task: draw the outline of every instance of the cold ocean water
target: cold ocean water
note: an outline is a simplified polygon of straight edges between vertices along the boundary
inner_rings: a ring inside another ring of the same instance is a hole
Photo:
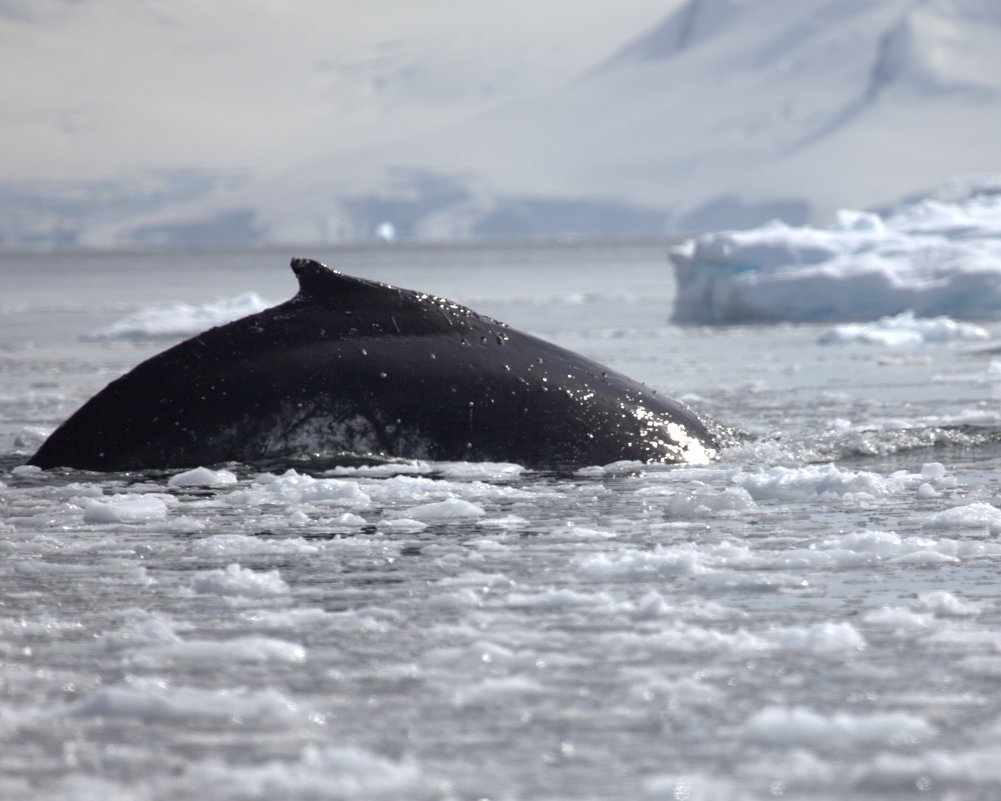
[[[339,250],[0,256],[0,799],[680,799],[1001,798],[1001,504],[998,500],[1001,398],[1001,323],[966,328],[939,320],[932,333],[904,317],[892,324],[912,337],[812,324],[682,328],[667,324],[675,288],[664,246],[388,247]],[[319,463],[110,475],[35,470],[22,464],[47,432],[111,379],[223,313],[244,313],[294,294],[290,255],[313,256],[350,273],[441,294],[599,360],[755,436],[708,467],[612,465],[566,475],[528,472],[509,465],[407,463],[334,468]]]

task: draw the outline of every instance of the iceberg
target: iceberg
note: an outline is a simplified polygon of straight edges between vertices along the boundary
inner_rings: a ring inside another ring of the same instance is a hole
[[[758,322],[833,322],[870,321],[911,311],[918,318],[945,316],[963,319],[1001,319],[1001,174],[957,178],[928,196],[911,200],[883,213],[841,209],[834,224],[828,228],[794,227],[776,220],[755,229],[705,233],[669,250],[678,286],[672,318],[676,323],[723,324]]]

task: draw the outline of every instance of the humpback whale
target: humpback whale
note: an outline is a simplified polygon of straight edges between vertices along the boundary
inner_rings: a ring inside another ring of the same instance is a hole
[[[31,465],[105,471],[179,468],[233,461],[254,462],[314,453],[340,453],[421,459],[514,462],[530,468],[565,469],[624,460],[703,463],[715,457],[721,440],[695,412],[602,365],[440,297],[345,275],[311,259],[295,258],[290,264],[299,282],[299,293],[284,303],[194,336],[143,362],[99,392],[56,429],[29,460]]]

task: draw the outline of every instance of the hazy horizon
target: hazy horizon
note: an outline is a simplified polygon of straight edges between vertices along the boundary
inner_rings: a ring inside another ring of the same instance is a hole
[[[615,6],[550,0],[469,6],[437,0],[419,6],[395,0],[362,6],[306,1],[127,3],[115,0],[0,3],[0,94],[6,126],[0,185],[0,247],[41,245],[114,246],[360,241],[392,228],[400,237],[426,241],[512,236],[665,234],[760,224],[767,219],[826,224],[840,206],[868,208],[931,189],[958,174],[1001,170],[995,144],[1001,133],[1001,10],[989,0],[913,3],[908,0],[750,0],[628,0]]]

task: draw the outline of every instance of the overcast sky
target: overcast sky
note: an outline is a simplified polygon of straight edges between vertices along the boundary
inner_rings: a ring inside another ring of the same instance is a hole
[[[339,145],[413,129],[556,86],[594,65],[677,7],[681,0],[504,0],[500,3],[447,0],[212,0],[0,0],[0,105],[4,146],[0,151],[0,171],[5,179],[99,178],[123,170],[162,165],[281,169],[336,138]]]

